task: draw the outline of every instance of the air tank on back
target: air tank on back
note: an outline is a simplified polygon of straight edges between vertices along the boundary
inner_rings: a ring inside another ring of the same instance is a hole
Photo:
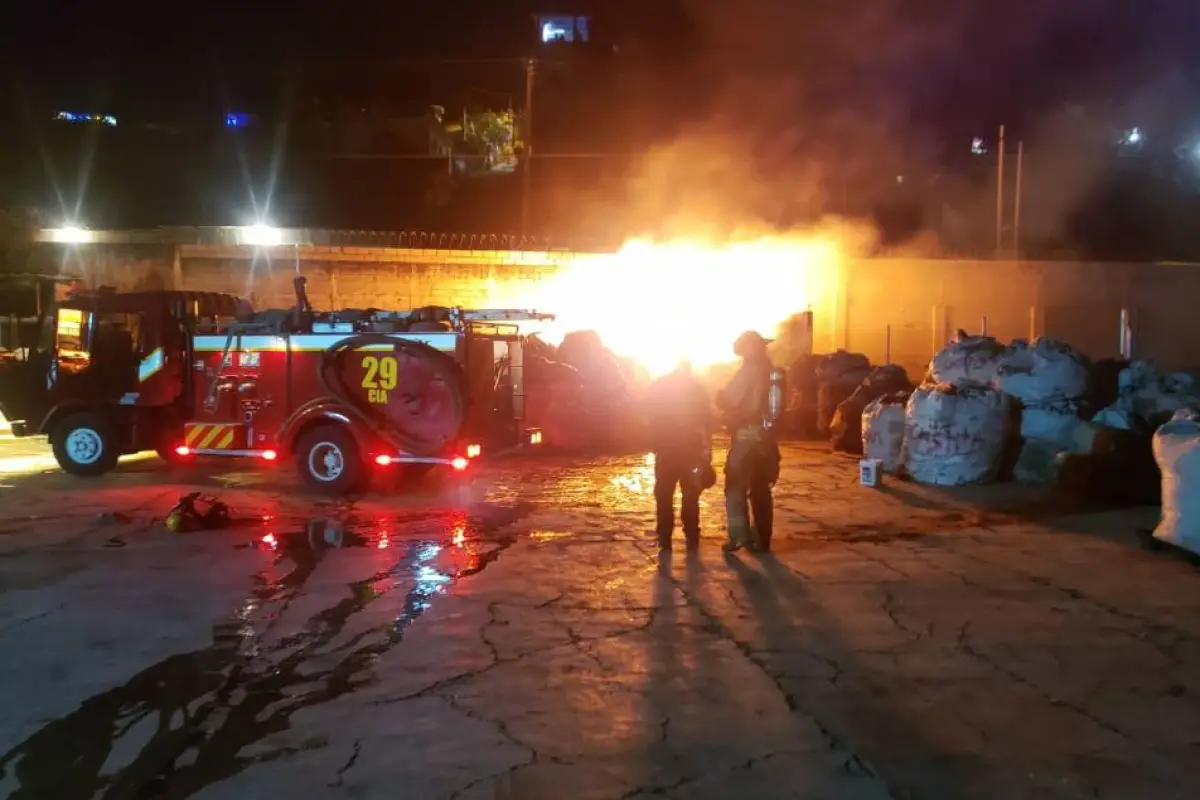
[[[783,412],[786,395],[785,390],[785,378],[784,371],[778,368],[773,368],[770,374],[770,384],[768,394],[768,413],[765,427],[772,428],[777,424]]]

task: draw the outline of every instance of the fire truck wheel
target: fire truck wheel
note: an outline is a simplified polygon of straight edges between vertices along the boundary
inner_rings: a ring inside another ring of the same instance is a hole
[[[353,435],[341,425],[321,425],[305,433],[299,440],[294,450],[299,474],[306,484],[323,493],[339,495],[356,492],[365,484],[368,474],[365,470],[360,449]]]
[[[51,439],[53,452],[57,462],[65,472],[79,476],[96,476],[106,473],[115,466],[119,455],[113,447],[105,420],[100,415],[92,413],[80,413],[69,416],[55,426]]]

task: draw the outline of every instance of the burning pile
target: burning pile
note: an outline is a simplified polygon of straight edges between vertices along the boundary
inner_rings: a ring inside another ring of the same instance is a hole
[[[495,291],[488,304],[495,307],[534,307],[557,314],[557,322],[539,332],[545,342],[560,344],[569,332],[593,331],[616,358],[634,360],[652,376],[663,375],[684,359],[698,370],[733,361],[732,342],[742,331],[755,330],[769,336],[794,315],[829,297],[840,261],[840,248],[827,236],[771,236],[711,246],[696,241],[632,241],[615,254],[581,256],[530,290]]]
[[[541,326],[526,355],[527,417],[530,425],[542,428],[546,443],[576,449],[625,446],[635,444],[642,436],[641,399],[649,381],[687,360],[700,375],[719,382],[735,357],[732,349],[735,338],[748,329],[788,338],[787,322],[799,313],[830,296],[839,269],[840,249],[829,236],[768,236],[711,246],[695,241],[632,241],[615,254],[581,256],[530,290],[493,291],[489,306],[536,307],[558,315],[554,324]],[[787,341],[779,341],[777,356],[788,360]]]
[[[639,410],[641,393],[647,382],[646,371],[630,359],[621,359],[605,346],[594,331],[582,331],[569,333],[557,347],[534,337],[527,340],[525,361],[526,395],[526,416],[530,425],[542,429],[546,445],[573,450],[602,450],[636,445],[643,431]]]

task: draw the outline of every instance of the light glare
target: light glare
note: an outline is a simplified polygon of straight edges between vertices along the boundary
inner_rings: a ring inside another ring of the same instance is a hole
[[[93,233],[82,227],[70,225],[55,229],[50,229],[51,237],[54,242],[68,244],[81,244],[93,242]]]
[[[263,224],[257,224],[241,228],[241,244],[259,247],[271,247],[281,245],[283,238],[283,233],[281,229]]]

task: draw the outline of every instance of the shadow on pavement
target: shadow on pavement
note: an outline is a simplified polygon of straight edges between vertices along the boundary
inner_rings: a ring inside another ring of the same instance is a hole
[[[790,681],[786,665],[772,671],[793,712],[812,718],[834,746],[845,750],[850,757],[843,768],[850,774],[872,775],[884,782],[893,798],[937,798],[941,800],[974,797],[971,777],[978,767],[973,757],[945,746],[922,730],[922,718],[904,711],[892,695],[893,689],[869,679],[867,670],[853,669],[854,650],[846,644],[838,625],[811,595],[810,587],[772,555],[761,557],[761,573],[735,555],[725,558],[748,596],[766,638],[765,659],[790,652],[825,653],[835,666],[832,680],[801,677]],[[804,627],[783,623],[784,619],[802,621]]]
[[[685,632],[680,626],[679,608],[674,601],[676,588],[670,574],[670,557],[660,558],[653,576],[652,604],[656,610],[652,629],[654,633],[648,650],[644,681],[645,711],[641,716],[643,730],[641,740],[650,744],[637,760],[644,770],[637,781],[637,785],[652,785],[659,774],[661,763],[671,756],[665,751],[672,715],[678,710],[672,701],[673,687],[677,685],[682,675],[684,654],[686,649]],[[676,731],[676,735],[686,735],[686,731]]]

